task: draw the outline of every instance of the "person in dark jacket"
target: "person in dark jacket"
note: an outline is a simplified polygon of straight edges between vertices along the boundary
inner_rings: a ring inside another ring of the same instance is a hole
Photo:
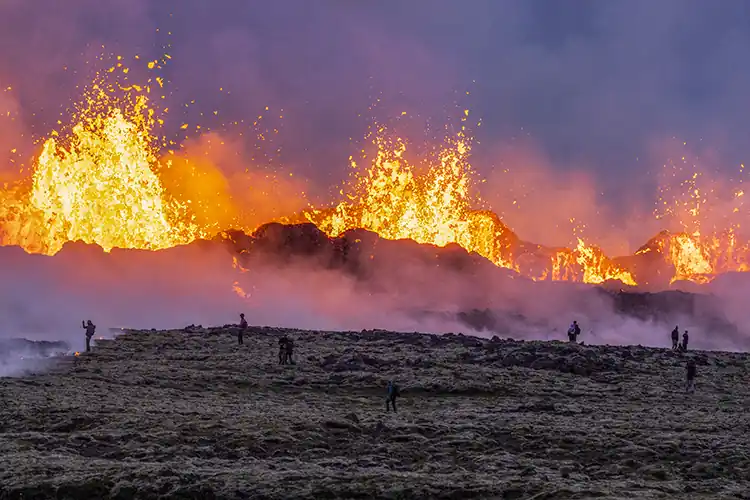
[[[386,411],[389,411],[391,405],[393,407],[393,411],[396,412],[396,399],[400,394],[399,388],[396,384],[391,381],[389,381],[386,388],[387,392],[386,399]]]
[[[672,348],[675,351],[679,349],[679,330],[678,326],[675,326],[674,330],[671,332]]]
[[[279,351],[278,352],[279,364],[286,364],[286,345],[289,339],[286,335],[283,335],[278,342]]]
[[[248,322],[246,321],[244,313],[241,313],[240,316],[241,322],[240,320],[238,335],[238,342],[241,346],[243,344],[243,340],[244,334],[247,329],[248,325]]]
[[[690,359],[692,360],[688,360],[687,365],[686,374],[687,378],[686,383],[686,390],[685,388],[686,393],[695,391],[695,379],[697,372],[697,368],[694,360]]]
[[[285,364],[295,364],[293,360],[293,358],[294,344],[293,339],[289,338],[288,337],[285,346]]]
[[[570,342],[575,343],[576,342],[578,337],[581,333],[581,331],[580,327],[577,322],[578,321],[573,321],[573,322],[568,330],[568,334],[569,340]]]
[[[85,331],[85,338],[86,352],[90,352],[90,342],[93,337],[95,333],[96,327],[91,320],[85,321],[87,322],[82,321],[82,326]]]
[[[688,332],[686,329],[683,334],[681,347],[682,351],[687,351],[688,347],[688,343],[689,339]]]

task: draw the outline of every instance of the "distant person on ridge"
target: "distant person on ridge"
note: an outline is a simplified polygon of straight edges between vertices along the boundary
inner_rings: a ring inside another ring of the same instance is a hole
[[[85,321],[87,322],[82,321],[82,326],[85,330],[86,346],[86,352],[90,352],[90,342],[95,333],[96,326],[92,322],[91,320]]]
[[[573,321],[573,322],[568,330],[568,334],[569,340],[570,342],[574,343],[576,342],[578,337],[581,333],[581,330],[577,322],[578,321]]]
[[[679,330],[678,326],[675,326],[674,330],[671,332],[672,348],[674,350],[678,350],[679,346]]]
[[[689,339],[688,332],[689,331],[685,330],[682,339],[682,346],[681,346],[683,351],[687,351],[688,347],[688,343]]]
[[[285,333],[278,341],[279,350],[278,352],[279,364],[286,364],[286,352],[287,348],[286,345],[288,341],[288,338]]]
[[[400,395],[400,391],[398,386],[391,381],[388,381],[387,388],[386,405],[386,409],[387,413],[390,409],[391,404],[395,413],[396,411],[396,398]]]
[[[687,377],[686,387],[685,391],[686,393],[695,391],[695,379],[697,372],[697,368],[694,360],[688,360],[686,373]]]
[[[294,344],[293,339],[289,338],[288,337],[285,346],[285,364],[295,364],[293,360],[293,356]]]
[[[241,320],[239,326],[238,338],[238,342],[241,346],[243,343],[243,337],[248,325],[247,321],[246,321],[244,313],[240,313],[240,318]]]

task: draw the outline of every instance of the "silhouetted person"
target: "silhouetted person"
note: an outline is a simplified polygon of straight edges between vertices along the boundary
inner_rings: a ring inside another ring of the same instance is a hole
[[[248,326],[244,313],[240,313],[240,318],[241,320],[239,326],[238,338],[238,342],[240,345],[243,344],[243,340],[244,334]]]
[[[577,322],[578,321],[573,321],[573,322],[568,330],[568,333],[569,341],[574,343],[576,342],[578,337],[581,333],[581,330]]]
[[[687,377],[686,386],[686,390],[685,388],[686,393],[695,391],[695,382],[694,380],[696,376],[697,372],[697,368],[695,363],[692,359],[688,361],[686,373]]]
[[[86,352],[90,352],[90,342],[93,337],[95,333],[96,326],[92,322],[91,320],[85,321],[87,322],[82,321],[82,326],[85,330],[85,334],[86,342],[85,340],[86,348]]]
[[[278,354],[279,360],[279,364],[286,364],[286,345],[289,339],[286,335],[285,335],[280,338],[278,342],[279,350]]]
[[[682,338],[682,343],[681,347],[682,351],[687,351],[688,347],[688,343],[689,339],[688,332],[686,329],[685,331]]]
[[[400,394],[399,387],[390,380],[387,385],[386,406],[386,411],[389,411],[391,405],[393,407],[393,411],[396,412],[396,399]]]
[[[293,357],[294,343],[292,339],[288,337],[285,346],[285,364],[294,364]]]
[[[672,348],[674,350],[678,350],[679,346],[679,331],[678,326],[675,326],[675,329],[671,332]]]

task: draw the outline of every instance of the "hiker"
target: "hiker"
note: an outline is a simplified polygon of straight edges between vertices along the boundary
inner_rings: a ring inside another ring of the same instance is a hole
[[[671,332],[672,348],[674,351],[678,350],[679,346],[679,330],[678,326],[675,326],[674,330]]]
[[[576,320],[575,322],[575,319],[568,330],[568,333],[569,341],[573,343],[577,342],[577,337],[581,334],[581,330]]]
[[[285,346],[285,364],[295,364],[293,360],[293,354],[294,344],[293,339],[289,338],[288,337]]]
[[[243,337],[248,325],[247,321],[246,321],[244,313],[240,313],[240,318],[241,320],[239,326],[238,338],[238,342],[241,346],[243,343]]]
[[[681,348],[683,352],[687,351],[689,338],[687,329],[685,330],[683,335]]]
[[[85,334],[86,342],[85,340],[86,346],[86,352],[90,352],[90,342],[95,332],[96,327],[91,320],[85,321],[87,322],[82,321],[82,326],[86,333]]]
[[[686,371],[687,377],[686,387],[685,391],[686,393],[695,391],[695,382],[694,380],[696,376],[697,372],[697,368],[694,360],[690,359],[687,364],[687,369]]]
[[[400,394],[398,386],[391,381],[388,381],[387,387],[386,406],[387,413],[392,405],[394,413],[396,410],[396,399]]]
[[[286,349],[287,351],[286,345],[289,340],[285,333],[278,341],[279,350],[278,354],[279,360],[279,364],[286,364]]]

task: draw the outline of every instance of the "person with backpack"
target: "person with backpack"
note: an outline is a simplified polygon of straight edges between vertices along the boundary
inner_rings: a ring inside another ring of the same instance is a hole
[[[577,322],[575,319],[568,330],[568,334],[569,340],[572,344],[576,342],[578,337],[581,333],[581,331],[580,327]]]
[[[678,326],[675,326],[675,329],[671,332],[672,348],[675,351],[679,349],[679,330]]]
[[[393,411],[396,412],[396,398],[400,395],[400,391],[398,385],[389,380],[387,386],[386,407],[386,411],[389,411],[391,405],[393,407]]]

